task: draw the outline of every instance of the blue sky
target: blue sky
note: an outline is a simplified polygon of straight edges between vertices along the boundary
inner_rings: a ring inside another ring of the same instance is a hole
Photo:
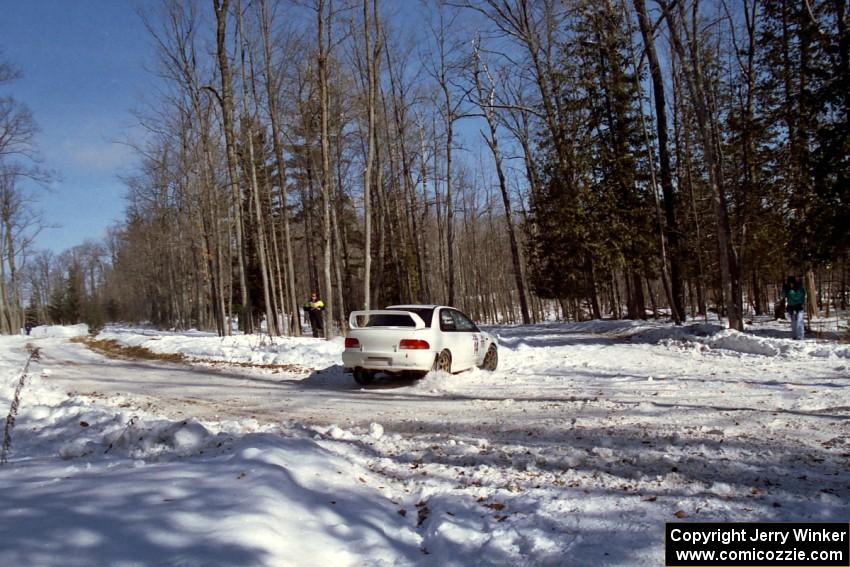
[[[0,0],[0,45],[6,58],[22,70],[23,78],[4,89],[31,108],[40,127],[38,145],[47,167],[57,172],[58,177],[50,192],[37,190],[46,222],[60,227],[43,230],[36,246],[58,252],[92,238],[101,239],[107,227],[123,217],[124,189],[118,175],[131,172],[134,163],[133,152],[122,142],[140,134],[130,110],[141,106],[145,90],[154,82],[144,66],[152,61],[150,39],[136,11],[137,3],[126,0]]]

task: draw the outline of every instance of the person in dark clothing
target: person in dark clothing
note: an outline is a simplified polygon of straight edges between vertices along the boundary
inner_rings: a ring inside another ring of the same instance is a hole
[[[310,298],[304,305],[304,309],[309,318],[312,330],[313,337],[319,338],[324,335],[323,320],[323,313],[325,306],[323,301],[319,298],[317,292],[312,292]]]
[[[802,340],[804,335],[804,324],[803,320],[805,308],[806,296],[805,288],[797,277],[793,276],[789,276],[782,290],[782,295],[786,303],[786,309],[791,324],[793,340]]]
[[[25,327],[26,335],[30,336],[32,328],[34,327],[32,323],[28,321],[27,323],[26,321]]]

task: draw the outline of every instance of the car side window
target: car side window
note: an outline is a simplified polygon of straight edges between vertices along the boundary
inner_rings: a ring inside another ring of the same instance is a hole
[[[440,330],[444,332],[453,332],[457,331],[456,323],[451,310],[444,309],[440,311]]]
[[[478,332],[478,329],[474,323],[466,316],[462,313],[452,309],[451,314],[454,320],[456,329],[459,332]]]

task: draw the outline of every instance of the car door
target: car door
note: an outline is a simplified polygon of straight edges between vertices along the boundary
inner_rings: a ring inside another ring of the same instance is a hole
[[[479,357],[479,354],[483,347],[481,343],[481,333],[475,324],[466,315],[459,311],[452,309],[451,313],[455,326],[455,334],[457,339],[458,349],[458,364],[454,367],[458,370],[470,368],[476,365]]]
[[[450,351],[452,356],[452,370],[455,371],[465,368],[466,360],[466,354],[463,353],[464,343],[461,336],[457,331],[455,319],[452,315],[452,309],[448,308],[441,308],[439,314],[439,324],[442,346]]]

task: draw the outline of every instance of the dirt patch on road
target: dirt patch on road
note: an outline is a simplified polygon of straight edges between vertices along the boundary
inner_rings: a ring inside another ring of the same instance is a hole
[[[168,362],[186,362],[186,358],[183,354],[175,353],[163,354],[155,353],[143,347],[135,346],[125,346],[113,340],[104,340],[85,337],[79,337],[71,339],[72,342],[83,344],[92,350],[108,357],[115,358],[153,360]]]

